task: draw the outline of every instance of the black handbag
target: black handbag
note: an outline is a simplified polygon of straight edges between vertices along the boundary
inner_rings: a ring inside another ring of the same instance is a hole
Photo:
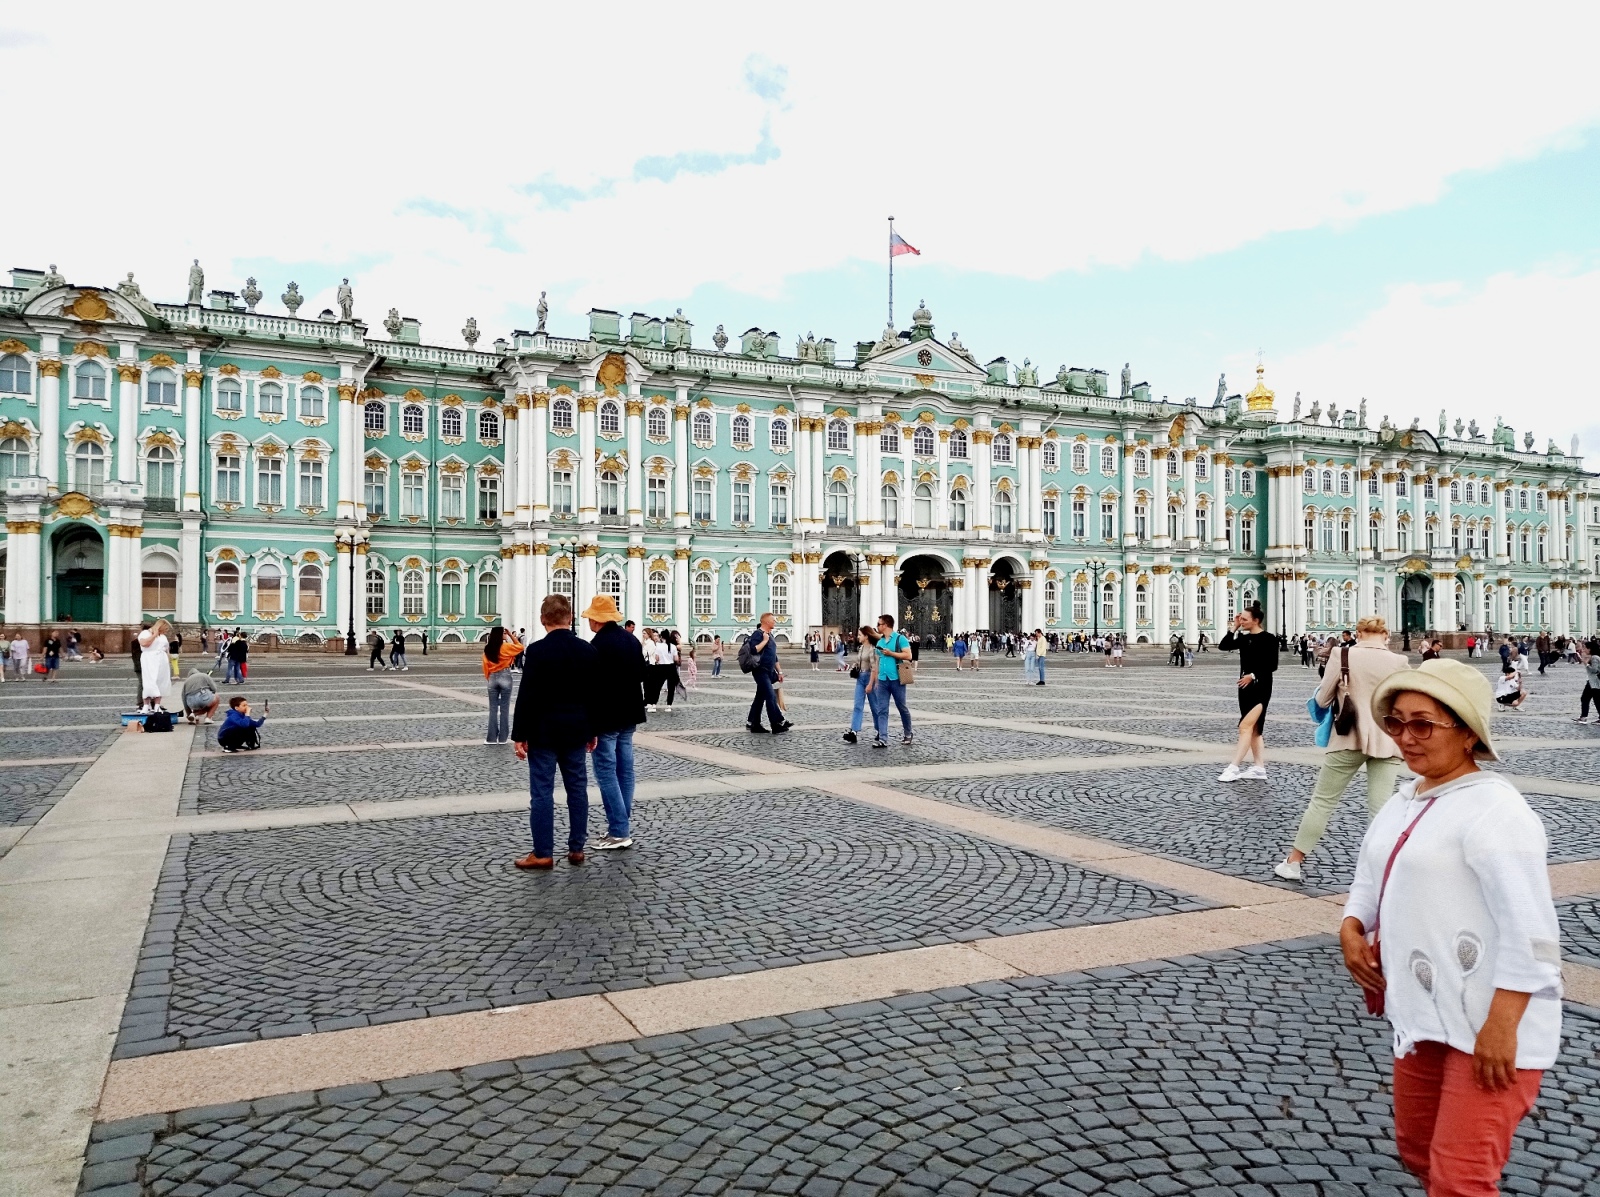
[[[1344,646],[1341,650],[1341,693],[1336,706],[1334,722],[1334,732],[1340,735],[1347,735],[1354,730],[1357,722],[1357,712],[1356,705],[1350,695],[1350,679],[1348,666],[1349,646]]]
[[[849,675],[852,680],[859,679],[861,672],[859,665],[852,665],[849,671]]]

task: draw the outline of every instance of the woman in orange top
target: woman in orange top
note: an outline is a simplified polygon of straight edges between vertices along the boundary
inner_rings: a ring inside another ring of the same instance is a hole
[[[485,646],[482,665],[488,688],[489,706],[489,720],[485,744],[504,744],[509,742],[513,678],[511,667],[522,650],[522,644],[503,627],[497,626],[491,630]]]

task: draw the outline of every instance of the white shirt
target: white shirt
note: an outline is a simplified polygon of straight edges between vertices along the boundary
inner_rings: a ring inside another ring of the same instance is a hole
[[[1496,683],[1495,690],[1495,695],[1499,697],[1517,693],[1521,688],[1521,679],[1518,673],[1502,674]]]
[[[1405,784],[1375,817],[1364,839],[1344,914],[1373,928],[1382,875],[1398,836],[1421,812],[1429,796],[1438,798],[1396,857],[1388,882],[1379,934],[1386,987],[1386,1013],[1393,1027],[1395,1058],[1403,1057],[1420,1041],[1444,1042],[1470,1056],[1496,988],[1533,994],[1518,1027],[1516,1065],[1520,1070],[1552,1067],[1559,1052],[1562,990],[1558,923],[1547,874],[1547,841],[1544,824],[1513,785],[1498,774],[1479,770],[1416,798],[1417,778]]]

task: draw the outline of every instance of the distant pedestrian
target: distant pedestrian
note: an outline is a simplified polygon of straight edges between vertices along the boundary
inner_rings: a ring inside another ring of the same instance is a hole
[[[390,665],[391,669],[399,671],[409,671],[406,654],[406,635],[402,629],[396,628],[391,638]]]
[[[511,668],[522,649],[522,645],[501,626],[495,626],[490,632],[483,653],[482,668],[487,686],[489,702],[489,718],[484,744],[506,744],[510,736],[510,713],[513,683]]]
[[[955,660],[957,673],[963,671],[965,659],[969,651],[966,635],[957,635],[952,646],[952,654]]]
[[[593,682],[593,722],[595,742],[592,754],[593,766],[606,817],[606,832],[588,845],[594,850],[623,850],[633,846],[631,814],[635,790],[634,734],[638,726],[647,720],[643,702],[644,662],[637,641],[622,627],[621,614],[611,596],[598,594],[582,613],[593,635],[591,643],[597,659]]]
[[[517,758],[529,762],[531,852],[513,862],[519,870],[550,869],[554,862],[554,779],[559,767],[565,792],[569,823],[568,862],[577,866],[584,862],[588,807],[586,753],[597,745],[594,724],[594,683],[599,664],[595,648],[572,632],[572,605],[564,595],[555,594],[545,597],[539,610],[544,636],[527,647],[524,656],[524,673],[513,714],[512,735]]]
[[[1265,781],[1267,775],[1265,765],[1264,727],[1272,692],[1273,677],[1278,665],[1279,650],[1277,638],[1263,630],[1263,615],[1259,605],[1253,605],[1238,613],[1233,626],[1218,645],[1221,651],[1240,650],[1240,677],[1237,684],[1240,714],[1237,743],[1233,759],[1217,779],[1222,782],[1232,782],[1242,778]],[[1255,763],[1244,771],[1240,768],[1247,755],[1252,756]]]
[[[1600,653],[1592,645],[1585,663],[1585,684],[1580,697],[1580,715],[1573,721],[1579,723],[1588,723],[1590,703],[1594,701],[1596,708],[1596,719],[1600,722]]]
[[[68,632],[65,643],[66,653],[66,660],[81,660],[82,656],[79,646],[81,642],[81,634],[74,629]]]
[[[218,730],[217,739],[222,751],[229,753],[258,750],[261,746],[259,730],[266,720],[268,705],[264,704],[262,717],[256,718],[251,717],[251,707],[245,696],[237,695],[229,699],[229,711]]]
[[[681,645],[680,671],[683,678],[686,692],[698,690],[698,667],[696,645],[692,640]]]
[[[209,674],[196,666],[184,680],[181,689],[181,703],[186,721],[192,724],[201,723],[209,725],[214,721],[212,717],[220,702],[215,683]]]
[[[1036,686],[1045,686],[1046,661],[1049,651],[1049,643],[1042,629],[1036,629],[1032,640],[1035,666]]]
[[[172,626],[164,619],[159,619],[149,628],[142,631],[139,636],[142,710],[153,711],[161,707],[171,673],[168,635]]]
[[[747,717],[747,730],[754,733],[785,733],[791,728],[779,707],[776,687],[781,679],[775,634],[775,616],[769,611],[761,616],[758,630],[752,634],[741,648],[740,661],[742,670],[747,665],[756,689]],[[772,727],[763,726],[761,720],[764,709]]]
[[[711,658],[712,665],[711,676],[716,679],[721,675],[725,646],[722,639],[719,635],[714,637]]]
[[[836,672],[846,672],[849,667],[848,663],[849,655],[849,644],[847,638],[841,634],[834,648],[837,658]]]
[[[819,636],[811,635],[805,639],[812,671],[815,672],[819,670],[820,650]]]
[[[370,650],[368,670],[387,670],[383,657],[385,642],[383,635],[378,630],[374,629],[368,633],[367,642]]]
[[[245,671],[247,667],[248,651],[248,640],[242,635],[236,634],[229,640],[226,650],[227,671],[225,684],[243,684],[245,680]]]
[[[53,633],[44,639],[42,646],[42,657],[45,670],[41,680],[46,683],[53,683],[58,680],[56,676],[59,671],[62,647],[62,643],[59,637]]]
[[[24,679],[28,673],[31,650],[29,642],[19,630],[10,642],[9,663],[15,677],[19,680]]]

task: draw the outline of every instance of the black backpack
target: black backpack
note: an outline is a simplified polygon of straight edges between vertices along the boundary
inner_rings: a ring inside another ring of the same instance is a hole
[[[144,721],[144,730],[148,733],[169,733],[173,731],[173,721],[170,713],[163,709],[159,709],[147,715]]]
[[[740,643],[737,656],[739,666],[742,672],[747,673],[753,672],[759,661],[759,656],[753,649],[753,636],[748,636]]]

